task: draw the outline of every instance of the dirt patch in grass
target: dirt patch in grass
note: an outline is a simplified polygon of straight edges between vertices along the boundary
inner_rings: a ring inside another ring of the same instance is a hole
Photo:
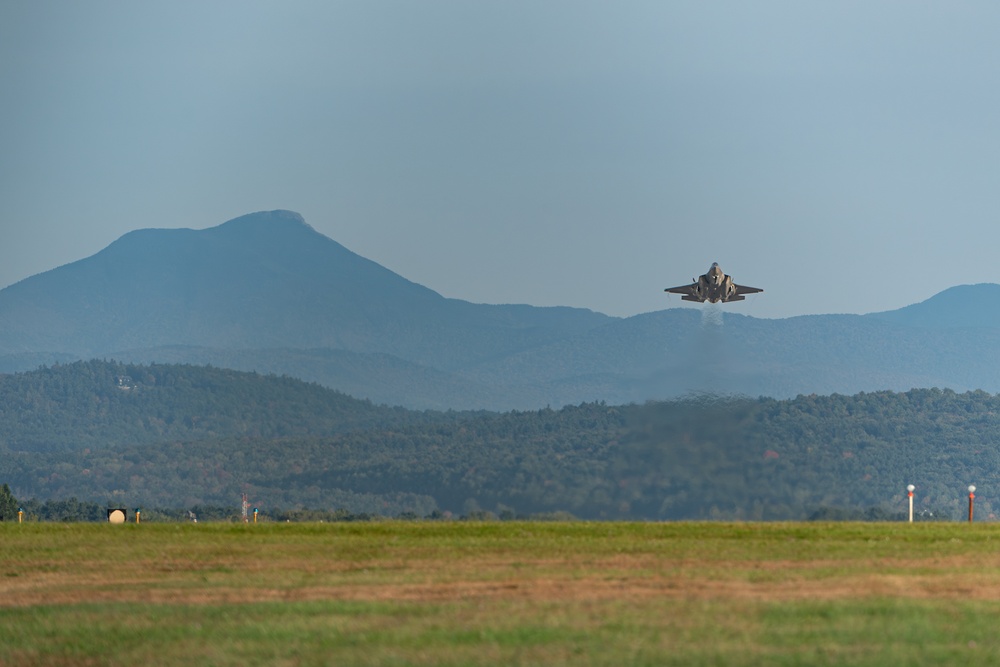
[[[8,527],[0,546],[0,607],[91,603],[222,604],[279,601],[396,601],[441,603],[477,600],[626,602],[655,599],[777,601],[877,598],[1000,600],[1000,528],[988,525],[973,531],[947,526],[911,530],[869,525],[824,526],[767,524],[645,525],[591,524],[490,526],[404,523],[389,525],[276,527],[243,530],[224,526],[189,527],[151,526],[120,533],[93,527]]]
[[[178,570],[153,572],[141,577],[117,576],[112,568],[105,574],[43,573],[0,580],[0,606],[127,602],[163,604],[227,604],[261,602],[330,600],[435,602],[499,599],[539,601],[593,601],[677,598],[692,600],[750,600],[754,601],[823,600],[866,597],[1000,599],[1000,574],[962,571],[962,559],[951,558],[944,562],[881,563],[865,573],[831,573],[826,570],[841,563],[818,562],[810,564],[779,562],[701,565],[623,557],[583,567],[576,563],[534,563],[493,561],[489,564],[455,563],[434,578],[425,567],[405,568],[394,562],[382,571],[376,562],[351,570],[337,567],[337,581],[297,582],[285,580],[269,586],[267,572],[257,571],[253,584],[243,581],[238,567],[202,583]],[[277,581],[301,564],[300,574],[316,571],[315,563],[285,563],[283,573],[274,572]],[[368,578],[388,578],[388,581],[364,581]],[[425,579],[419,582],[405,581],[410,578]]]

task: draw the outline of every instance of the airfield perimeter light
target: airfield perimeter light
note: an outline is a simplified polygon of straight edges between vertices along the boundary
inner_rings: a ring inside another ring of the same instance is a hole
[[[22,507],[18,507],[18,523],[22,523],[23,518],[23,514],[24,512]]]
[[[969,496],[969,500],[968,521],[971,523],[973,520],[973,513],[974,493],[977,488],[973,485],[968,486]]]
[[[913,500],[915,487],[912,483],[907,486],[909,505],[909,522],[912,523],[913,521]]]

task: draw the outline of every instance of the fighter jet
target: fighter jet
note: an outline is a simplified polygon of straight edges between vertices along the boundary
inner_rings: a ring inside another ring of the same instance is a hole
[[[764,291],[758,288],[743,286],[734,283],[731,276],[724,274],[717,263],[713,263],[707,273],[694,280],[693,284],[664,289],[669,293],[682,294],[682,300],[704,303],[707,299],[710,303],[740,301],[745,299],[744,294],[759,293]]]

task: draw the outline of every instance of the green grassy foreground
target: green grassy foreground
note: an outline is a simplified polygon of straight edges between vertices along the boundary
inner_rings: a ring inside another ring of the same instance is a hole
[[[127,524],[0,524],[0,665],[266,665],[837,665],[1000,665],[1000,524],[541,523],[389,522],[352,524]]]

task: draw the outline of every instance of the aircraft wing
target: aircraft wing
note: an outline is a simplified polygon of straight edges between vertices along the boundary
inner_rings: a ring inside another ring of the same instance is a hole
[[[697,290],[698,286],[698,283],[693,283],[689,285],[667,288],[663,291],[670,293],[673,293],[682,295],[682,300],[685,300],[698,302],[702,302],[706,299],[700,297]]]
[[[763,292],[763,289],[753,287],[745,286],[734,284],[735,292],[738,295],[743,295],[748,294],[759,293]]]
[[[745,300],[745,296],[743,295],[763,292],[763,289],[739,285],[733,283],[734,292],[722,301],[726,302],[741,301]]]

